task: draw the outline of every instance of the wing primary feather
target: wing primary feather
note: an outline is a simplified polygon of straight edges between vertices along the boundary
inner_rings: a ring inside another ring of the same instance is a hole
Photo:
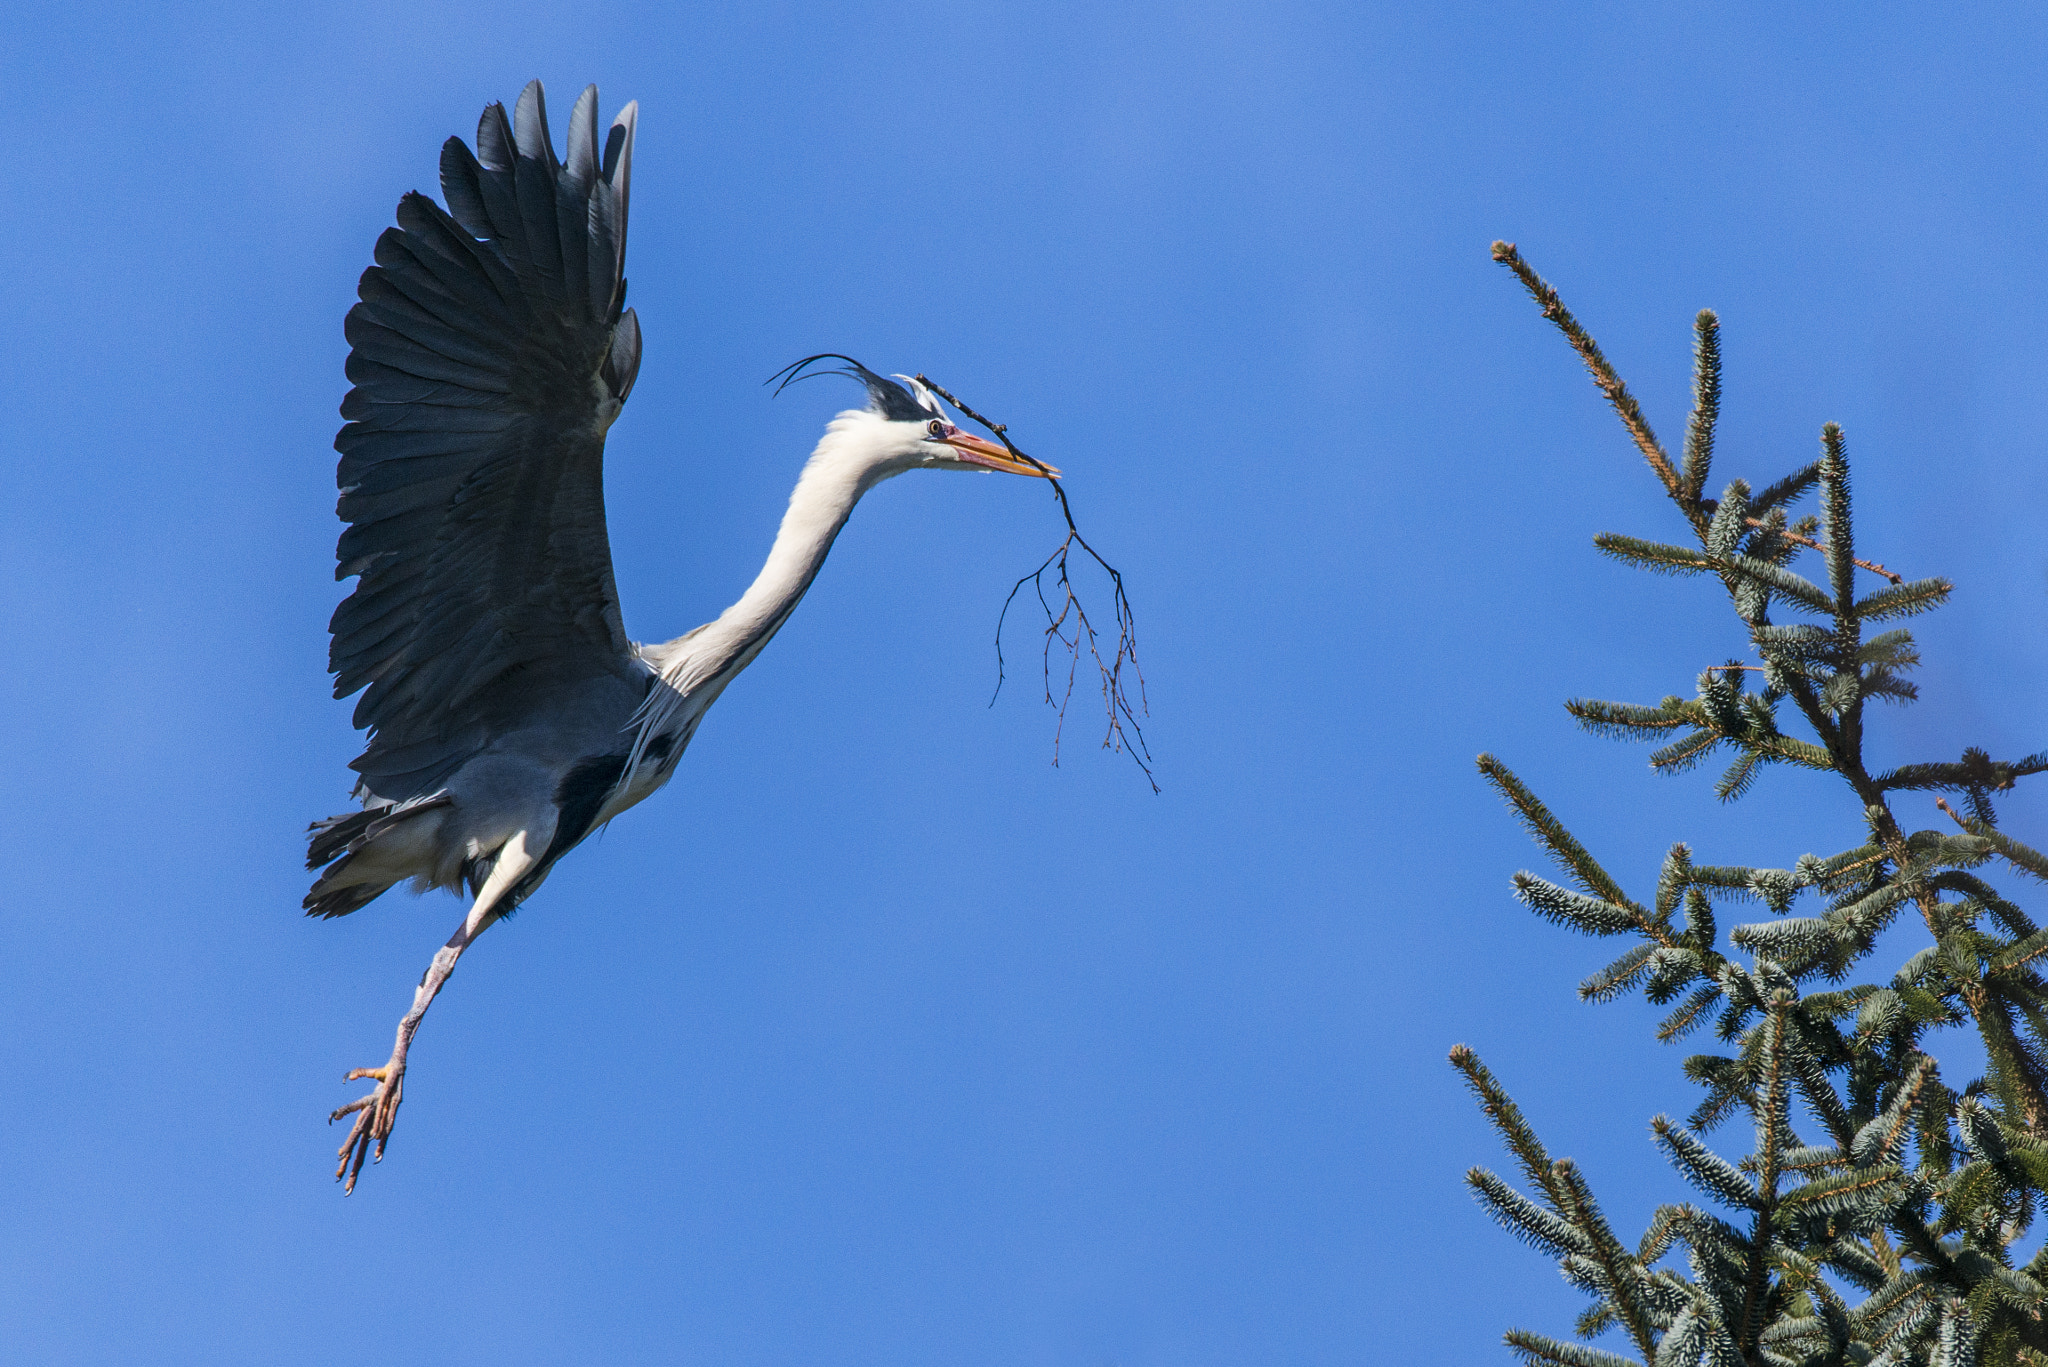
[[[636,311],[625,309],[613,331],[611,349],[605,361],[606,380],[614,396],[622,404],[629,394],[637,377],[641,353],[641,340]]]
[[[593,294],[593,269],[603,252],[592,230],[592,211],[596,203],[594,175],[597,165],[596,127],[598,94],[593,84],[581,92],[573,107],[567,135],[567,158],[558,187],[556,206],[568,303],[582,308]],[[596,320],[608,321],[602,306],[595,306]]]
[[[524,87],[517,101],[513,118],[514,142],[519,155],[542,162],[547,166],[551,180],[559,168],[551,140],[546,111],[544,89],[539,79],[533,79]]]
[[[605,161],[605,179],[612,185],[616,199],[615,218],[616,224],[614,249],[621,278],[626,251],[629,215],[631,162],[637,124],[637,100],[627,104],[616,117],[609,136]]]
[[[594,318],[601,321],[615,321],[618,265],[615,248],[616,226],[613,216],[614,197],[609,184],[597,179],[588,198],[586,213],[588,306]]]
[[[495,293],[510,325],[522,326],[530,308],[515,272],[504,259],[500,244],[494,239],[489,247],[476,239],[428,198],[415,192],[402,199],[397,214],[398,226],[409,235],[409,243],[425,255],[439,255],[455,277],[473,288],[479,283]],[[507,178],[491,177],[486,184]]]
[[[488,370],[442,355],[375,321],[359,303],[345,319],[344,334],[356,352],[370,359],[419,378],[444,381],[491,393],[510,394],[511,386],[509,375]]]
[[[459,137],[450,136],[443,145],[440,161],[440,173],[443,196],[450,213],[468,232],[479,238],[491,236],[490,218],[483,199],[481,184],[484,168]]]
[[[501,370],[505,359],[501,345],[495,345],[481,329],[472,330],[458,314],[455,321],[448,321],[408,296],[395,273],[388,268],[373,267],[365,271],[359,283],[359,308],[372,320],[437,353],[490,372]]]
[[[588,269],[592,246],[589,224],[589,201],[587,193],[579,193],[571,181],[565,176],[557,183],[554,206],[564,290],[564,303],[574,310],[580,322],[586,317],[593,322],[604,322],[603,315],[589,309],[590,287]]]
[[[555,177],[551,166],[522,152],[514,169],[513,188],[524,241],[524,265],[536,279],[528,288],[533,291],[537,284],[539,295],[553,305],[563,300],[561,255],[557,221]]]
[[[508,171],[512,167],[516,154],[512,130],[502,103],[492,102],[486,106],[480,117],[477,135],[477,158],[483,167],[496,171]]]
[[[388,272],[387,280],[410,300],[430,312],[447,325],[487,336],[496,336],[516,321],[495,291],[471,279],[446,276],[434,268],[436,253],[423,249],[416,251],[410,236],[393,227],[380,236],[373,259]]]
[[[593,84],[584,87],[573,108],[568,131],[566,177],[579,192],[587,194],[598,164],[597,127],[598,88]]]

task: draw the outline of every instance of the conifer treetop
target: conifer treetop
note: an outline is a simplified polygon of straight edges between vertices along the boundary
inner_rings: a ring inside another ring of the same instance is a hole
[[[1579,985],[1581,998],[1603,1002],[1634,991],[1669,1009],[1656,1034],[1669,1043],[1712,1023],[1717,1051],[1683,1061],[1699,1099],[1684,1123],[1657,1116],[1652,1138],[1693,1198],[1659,1206],[1633,1249],[1618,1240],[1577,1166],[1549,1154],[1505,1089],[1466,1045],[1450,1055],[1519,1166],[1526,1191],[1479,1167],[1467,1179],[1484,1210],[1558,1265],[1589,1301],[1571,1342],[1517,1329],[1505,1341],[1521,1362],[1575,1367],[2048,1365],[2048,1251],[2018,1256],[2048,1184],[2048,932],[1988,880],[2003,870],[2048,880],[2048,856],[1999,829],[1995,797],[2048,767],[2048,752],[2005,761],[1968,746],[1959,758],[1872,771],[1865,758],[1867,703],[1912,704],[1918,651],[1901,619],[1941,606],[1953,589],[1945,578],[1908,579],[1857,552],[1846,438],[1827,423],[1815,461],[1759,487],[1736,478],[1708,497],[1721,397],[1721,328],[1710,310],[1695,318],[1693,405],[1676,461],[1596,342],[1511,243],[1492,246],[1577,353],[1684,521],[1684,540],[1670,543],[1605,532],[1593,538],[1600,553],[1660,575],[1717,580],[1750,643],[1752,658],[1703,661],[1688,697],[1674,693],[1651,705],[1572,698],[1566,710],[1592,734],[1653,743],[1652,770],[1672,776],[1721,759],[1716,798],[1739,800],[1772,764],[1836,775],[1867,836],[1856,847],[1775,866],[1699,866],[1683,842],[1666,852],[1653,894],[1637,900],[1499,758],[1482,754],[1478,767],[1563,876],[1514,875],[1514,896],[1551,923],[1628,946]],[[1981,1042],[1986,1072],[1951,1089],[1930,1046],[1942,1029],[1971,1029]],[[1879,936],[1910,908],[1925,934],[1888,978],[1871,971]],[[1748,1152],[1731,1161],[1704,1138],[1736,1116],[1748,1117]],[[1941,824],[1909,830],[1893,801],[1903,793],[1938,793],[1928,812]],[[1729,903],[1766,915],[1722,930]],[[1618,1330],[1633,1356],[1590,1343]],[[1792,507],[1811,495],[1818,507],[1794,518]]]

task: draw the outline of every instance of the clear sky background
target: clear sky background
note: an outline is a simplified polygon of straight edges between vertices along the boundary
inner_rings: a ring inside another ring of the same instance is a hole
[[[1955,606],[1921,622],[1924,703],[1879,721],[1887,761],[2039,749],[2048,504],[2043,435],[2048,30],[2018,7],[1224,4],[7,5],[0,108],[17,149],[0,188],[0,723],[0,1032],[12,1084],[0,1114],[0,1330],[12,1360],[67,1363],[1188,1364],[1499,1361],[1509,1323],[1565,1332],[1581,1300],[1473,1207],[1460,1175],[1502,1156],[1443,1056],[1469,1041],[1593,1178],[1626,1232],[1677,1191],[1645,1124],[1695,1099],[1641,1005],[1581,1006],[1571,990],[1604,950],[1537,922],[1507,892],[1535,853],[1471,768],[1483,748],[1514,764],[1638,890],[1679,837],[1707,861],[1782,864],[1856,839],[1854,805],[1826,781],[1774,772],[1738,807],[1575,729],[1558,704],[1572,694],[1654,701],[1743,646],[1710,592],[1603,563],[1594,531],[1676,537],[1675,518],[1571,355],[1486,250],[1506,236],[1561,287],[1674,442],[1687,404],[1691,314],[1716,306],[1727,330],[1721,476],[1773,477],[1812,457],[1824,419],[1848,427],[1866,555],[1958,583]],[[610,524],[629,631],[664,638],[714,615],[754,575],[802,457],[848,391],[821,380],[770,400],[763,377],[819,349],[943,378],[1064,469],[1083,526],[1126,573],[1139,622],[1161,796],[1074,720],[1062,766],[1027,675],[987,707],[1002,593],[1057,540],[1052,500],[1026,481],[908,476],[867,499],[795,620],[712,713],[672,787],[586,846],[467,958],[422,1031],[391,1156],[346,1201],[329,1179],[345,1070],[384,1059],[396,1018],[459,905],[398,893],[333,924],[300,917],[304,823],[344,808],[357,737],[325,679],[343,312],[401,191],[434,188],[438,144],[540,75],[562,116],[582,83],[642,104],[628,270],[647,339],[639,386],[609,445]],[[2038,839],[2048,804],[2019,800],[2009,824]]]

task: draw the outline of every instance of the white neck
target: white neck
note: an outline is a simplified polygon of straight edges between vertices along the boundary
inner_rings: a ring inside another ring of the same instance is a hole
[[[831,423],[801,474],[763,568],[744,594],[715,620],[673,641],[646,648],[645,654],[671,686],[684,697],[706,693],[705,704],[754,659],[785,622],[815,578],[835,540],[861,496],[874,485],[914,463],[880,446],[881,425],[871,414],[856,411],[842,414]]]

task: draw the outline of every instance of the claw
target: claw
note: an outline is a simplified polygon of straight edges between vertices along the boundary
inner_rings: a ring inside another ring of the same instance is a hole
[[[347,1103],[330,1114],[329,1123],[349,1115],[355,1116],[351,1131],[338,1151],[337,1181],[345,1181],[344,1195],[350,1194],[374,1143],[374,1161],[381,1162],[402,1096],[404,1072],[403,1064],[395,1062],[382,1067],[351,1070],[346,1080],[375,1079],[379,1084],[371,1093]]]
[[[328,1121],[330,1125],[336,1120],[360,1110],[369,1105],[374,1098],[374,1093],[344,1105],[330,1113]]]

